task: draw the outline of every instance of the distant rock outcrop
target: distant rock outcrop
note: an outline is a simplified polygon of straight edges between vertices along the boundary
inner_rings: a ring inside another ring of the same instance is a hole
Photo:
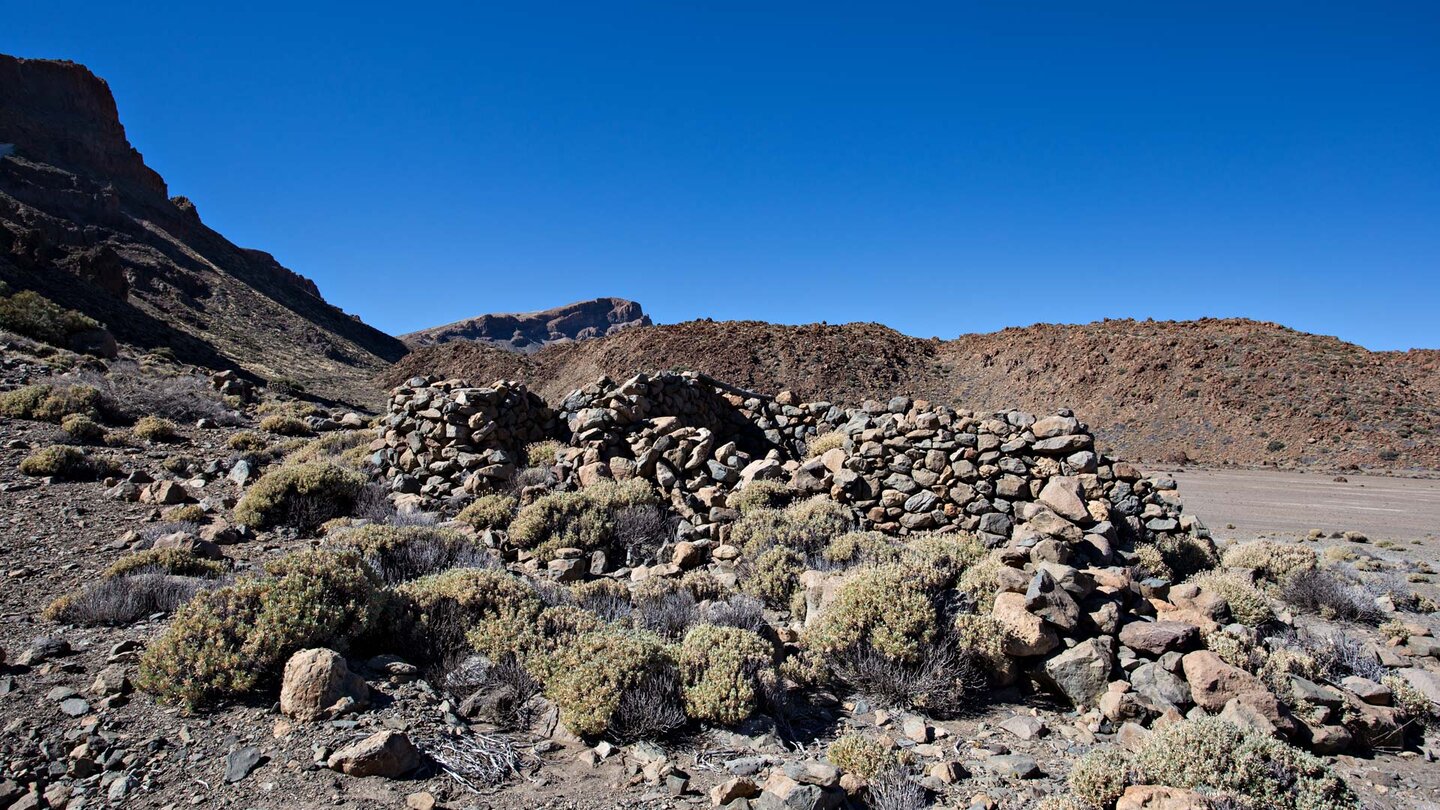
[[[405,345],[325,302],[314,282],[282,266],[268,253],[238,247],[204,224],[190,199],[171,196],[165,183],[127,140],[109,86],[79,63],[23,59],[0,55],[0,278],[16,289],[28,289],[104,323],[118,340],[145,349],[166,347],[182,361],[219,369],[230,368],[263,379],[294,378],[316,393],[354,401],[367,395],[367,376],[406,353]]]
[[[603,297],[536,312],[512,314],[489,314],[400,336],[411,347],[431,346],[460,340],[490,344],[498,348],[519,351],[532,351],[551,343],[589,339],[610,335],[635,326],[650,326],[652,322],[639,303],[621,298]]]

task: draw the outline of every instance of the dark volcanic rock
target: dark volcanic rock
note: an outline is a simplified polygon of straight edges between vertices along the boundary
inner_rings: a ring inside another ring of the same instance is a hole
[[[610,335],[632,327],[652,325],[649,316],[644,314],[640,304],[622,298],[605,297],[535,312],[515,314],[490,314],[404,335],[402,339],[411,347],[428,346],[459,340],[486,343],[508,350],[531,351],[551,343],[588,339]]]

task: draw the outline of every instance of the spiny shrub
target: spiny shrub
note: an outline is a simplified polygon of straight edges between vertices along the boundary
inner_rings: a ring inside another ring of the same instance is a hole
[[[645,565],[654,560],[662,545],[674,538],[677,524],[660,506],[650,504],[637,504],[623,507],[615,511],[613,519],[614,546],[625,550],[625,564],[634,566]]]
[[[778,610],[785,610],[799,591],[799,579],[805,568],[805,560],[800,552],[776,545],[763,552],[756,559],[744,561],[747,574],[740,582],[742,590],[759,598],[767,605]]]
[[[628,620],[634,613],[630,590],[623,584],[613,579],[603,578],[577,584],[571,587],[570,594],[575,605],[607,622]]]
[[[930,595],[923,590],[908,570],[900,565],[888,565],[856,572],[842,585],[833,602],[806,632],[805,640],[808,647],[826,657],[836,655],[866,646],[898,662],[918,662],[925,648],[934,641],[937,630],[936,610]]]
[[[1212,540],[1187,535],[1161,537],[1158,541],[1139,544],[1135,549],[1140,568],[1145,575],[1160,578],[1172,582],[1177,582],[1214,568],[1220,560]]]
[[[623,481],[604,480],[578,491],[546,494],[520,509],[509,525],[509,540],[517,546],[529,550],[542,562],[550,561],[557,549],[571,547],[589,551],[609,548],[615,544],[615,513],[624,508],[653,503],[656,496],[649,484],[639,478]]]
[[[162,511],[162,517],[165,521],[175,523],[188,523],[201,524],[207,521],[208,514],[200,504],[184,504],[167,508]]]
[[[101,328],[100,323],[78,311],[66,309],[47,298],[31,290],[23,290],[12,295],[0,294],[0,329],[5,329],[42,342],[61,347],[67,347],[74,335]]]
[[[848,508],[825,496],[817,496],[780,509],[756,509],[744,515],[732,525],[731,542],[742,547],[751,557],[757,557],[771,547],[778,546],[799,552],[807,559],[821,559],[824,551],[833,539],[851,530],[855,518]]]
[[[0,394],[0,415],[8,418],[32,420],[59,423],[67,416],[82,415],[94,420],[100,419],[104,410],[104,402],[100,392],[96,388],[86,385],[62,385],[34,384]]]
[[[856,732],[849,732],[838,738],[827,747],[826,755],[831,763],[845,772],[853,774],[865,779],[873,778],[894,765],[897,760],[896,753],[878,740]]]
[[[258,425],[261,430],[285,436],[304,436],[312,433],[309,425],[302,419],[292,416],[281,414],[273,414],[263,418]]]
[[[755,480],[728,496],[727,504],[738,511],[744,516],[761,509],[780,509],[800,495],[799,491],[791,488],[786,483],[770,480]]]
[[[905,545],[900,566],[916,579],[919,587],[931,593],[953,588],[966,569],[988,556],[987,548],[971,534],[945,534],[919,535]]]
[[[75,481],[93,480],[116,473],[115,464],[107,459],[92,457],[83,448],[67,445],[53,445],[36,451],[21,461],[19,471],[23,474],[31,476],[46,476]]]
[[[874,531],[857,531],[844,533],[833,539],[823,552],[824,561],[836,566],[847,567],[898,562],[902,554],[902,548],[883,533]]]
[[[186,576],[172,576],[151,568],[131,575],[102,579],[57,599],[46,608],[43,615],[46,620],[84,626],[120,626],[130,624],[155,614],[172,612],[193,598],[195,594],[212,585],[205,580]]]
[[[225,396],[214,389],[208,378],[203,375],[189,372],[173,373],[127,361],[110,362],[106,373],[80,373],[77,377],[100,391],[108,408],[129,420],[134,420],[151,414],[184,423],[193,423],[200,419],[209,419],[220,425],[236,425],[241,421]]]
[[[644,594],[638,592],[634,595],[632,621],[639,629],[648,631],[668,640],[676,640],[685,634],[687,629],[698,620],[699,613],[697,601],[689,590],[676,589],[660,593]]]
[[[280,525],[291,525],[303,529],[313,529],[331,518],[345,514],[352,508],[366,482],[363,474],[328,463],[319,462],[284,466],[266,473],[248,489],[235,508],[235,517],[238,522],[256,529],[262,529]]]
[[[125,555],[110,566],[102,575],[106,579],[129,576],[150,570],[157,570],[171,575],[214,579],[221,576],[228,570],[225,562],[203,558],[186,549],[148,549]]]
[[[1004,564],[999,550],[987,554],[964,571],[959,578],[957,584],[958,590],[968,596],[972,603],[985,612],[989,612],[993,607],[995,597],[999,589],[999,575]]]
[[[561,646],[537,660],[536,665],[546,696],[558,706],[561,719],[572,732],[584,735],[600,735],[609,730],[627,692],[639,691],[655,676],[664,677],[674,666],[670,651],[658,637],[642,632],[609,627],[580,634],[569,644]],[[655,697],[660,700],[667,699],[662,690]]]
[[[72,441],[83,444],[96,444],[105,442],[106,430],[89,417],[83,414],[70,414],[61,421],[61,428]]]
[[[1078,759],[1071,768],[1067,778],[1067,784],[1074,795],[1090,808],[1111,808],[1123,794],[1128,784],[1129,756],[1124,750],[1110,747],[1093,749]]]
[[[679,663],[687,716],[694,719],[729,725],[743,721],[756,711],[759,697],[775,685],[777,677],[773,662],[773,649],[769,643],[753,632],[736,628],[701,625],[689,630],[680,646]]]
[[[192,710],[213,701],[239,696],[278,676],[280,667],[296,650],[325,646],[343,653],[354,639],[372,631],[380,604],[379,584],[353,551],[307,550],[275,560],[265,566],[266,576],[203,593],[180,610],[170,627],[146,651],[140,662],[139,683],[158,697]]]
[[[357,448],[361,451],[359,460],[363,460],[371,436],[361,431],[334,431],[309,441],[286,456],[285,464],[298,464],[316,462],[331,462],[353,467],[357,466],[354,452]],[[302,434],[283,434],[287,435],[304,435]]]
[[[479,496],[456,516],[456,520],[471,527],[478,532],[489,529],[502,530],[508,526],[514,514],[518,502],[515,497],[507,494],[489,494]]]
[[[476,651],[497,660],[513,650],[504,639],[533,634],[535,620],[542,608],[539,596],[525,581],[503,571],[463,567],[424,577],[400,585],[395,592],[397,599],[392,627],[424,658],[436,662],[473,644],[473,639],[467,643],[466,635],[483,622],[491,624],[490,646],[476,646]]]
[[[524,456],[527,466],[550,466],[554,465],[563,446],[560,442],[553,440],[546,440],[528,444],[524,449]]]
[[[265,451],[270,446],[267,438],[259,434],[251,431],[241,431],[230,436],[227,441],[227,446],[231,449],[243,453],[259,453]]]
[[[733,594],[722,599],[709,602],[702,605],[700,613],[700,620],[707,624],[741,629],[758,632],[766,626],[763,603],[755,597],[743,594]]]
[[[1156,731],[1130,761],[1133,783],[1160,785],[1190,789],[1207,789],[1247,800],[1256,806],[1286,810],[1338,810],[1358,807],[1357,798],[1323,761],[1285,743],[1217,718],[1198,718],[1174,723]]]
[[[179,435],[177,426],[169,420],[155,416],[146,416],[137,421],[131,432],[139,439],[150,442],[168,442],[176,440]]]
[[[806,443],[806,458],[814,458],[819,456],[830,450],[843,448],[846,440],[846,435],[838,430],[824,433],[819,433],[809,438]]]
[[[370,524],[343,531],[339,539],[357,551],[385,584],[395,584],[454,568],[498,567],[498,562],[489,552],[476,546],[468,537],[456,530],[429,526],[396,526],[380,524]]]
[[[1302,572],[1313,571],[1317,566],[1316,554],[1311,550],[1303,547],[1261,540],[1229,547],[1222,556],[1222,562],[1228,568],[1239,568],[1254,569],[1260,578],[1270,583],[1281,583]]]
[[[1248,626],[1258,626],[1274,619],[1274,614],[1265,595],[1243,576],[1234,572],[1208,571],[1192,577],[1187,581],[1200,587],[1202,591],[1211,592],[1225,600],[1235,621]]]

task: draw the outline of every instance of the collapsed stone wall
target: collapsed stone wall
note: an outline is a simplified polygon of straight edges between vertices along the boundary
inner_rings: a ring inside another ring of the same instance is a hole
[[[556,415],[543,400],[520,383],[501,381],[487,387],[475,387],[464,381],[414,378],[392,391],[387,414],[370,448],[371,462],[396,493],[418,495],[428,499],[442,500],[479,492],[507,483],[514,475],[525,446],[556,434]]]
[[[571,394],[553,411],[520,383],[503,381],[481,389],[459,380],[415,378],[395,390],[372,459],[393,490],[431,501],[462,500],[512,479],[525,444],[547,438],[564,443],[552,470],[562,487],[580,487],[601,478],[645,478],[663,492],[682,519],[681,534],[723,543],[737,514],[730,497],[755,480],[778,480],[806,492],[826,495],[853,508],[860,526],[901,535],[919,531],[971,530],[993,547],[1008,543],[1060,559],[1078,547],[1095,560],[1109,560],[1117,544],[1205,531],[1193,518],[1184,515],[1173,481],[1143,478],[1133,466],[1097,454],[1089,429],[1067,410],[1043,418],[1022,412],[975,413],[903,397],[847,408],[828,402],[799,402],[786,391],[773,398],[734,388],[699,373],[640,375],[620,383],[604,378]],[[838,446],[806,459],[806,445],[814,436],[835,432]]]

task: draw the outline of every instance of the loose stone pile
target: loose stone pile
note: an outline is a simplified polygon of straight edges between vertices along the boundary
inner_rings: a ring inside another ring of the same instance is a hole
[[[433,499],[447,499],[502,484],[514,476],[517,459],[525,445],[554,435],[557,423],[550,408],[522,384],[502,381],[488,387],[476,387],[462,381],[415,378],[391,393],[389,413],[371,447],[371,460],[396,493],[416,494]]]
[[[1018,411],[983,415],[902,397],[846,409],[829,402],[798,403],[788,391],[772,398],[730,387],[698,373],[667,373],[637,376],[618,384],[605,378],[568,396],[555,413],[520,383],[502,381],[481,389],[459,380],[415,378],[394,392],[371,459],[394,491],[437,501],[471,495],[511,479],[524,444],[548,438],[564,443],[553,470],[564,486],[582,486],[601,478],[643,478],[655,484],[685,521],[683,534],[720,541],[737,515],[729,496],[755,480],[779,480],[807,493],[825,494],[855,509],[861,526],[895,534],[945,529],[974,531],[992,547],[1011,540],[1024,547],[1078,546],[1098,561],[1109,561],[1117,543],[1205,532],[1194,519],[1185,516],[1171,480],[1143,480],[1133,466],[1097,455],[1092,434],[1068,411],[1042,418]],[[837,433],[836,446],[807,460],[806,443],[819,434]]]

